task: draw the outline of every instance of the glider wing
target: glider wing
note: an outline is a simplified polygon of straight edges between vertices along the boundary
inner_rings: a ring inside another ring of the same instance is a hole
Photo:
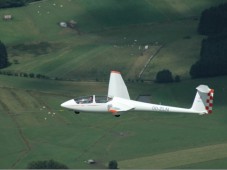
[[[131,110],[135,108],[134,106],[128,103],[124,99],[118,98],[114,98],[113,101],[110,102],[108,106],[108,111],[114,113],[120,112],[127,111]]]
[[[118,97],[125,99],[130,99],[130,97],[126,86],[123,79],[122,78],[121,73],[117,71],[112,71],[110,75],[109,85],[108,90],[108,96],[109,98]]]

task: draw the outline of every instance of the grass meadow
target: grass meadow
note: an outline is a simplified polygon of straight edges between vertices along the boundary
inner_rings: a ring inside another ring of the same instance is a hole
[[[226,107],[225,103],[226,99],[225,91],[226,77],[222,77],[210,79],[201,79],[170,84],[162,85],[147,83],[128,83],[129,92],[133,100],[140,94],[150,94],[153,102],[162,104],[186,107],[190,107],[194,98],[196,92],[195,87],[200,84],[204,83],[215,89],[214,114],[205,116],[169,113],[143,112],[131,112],[122,114],[120,118],[116,118],[107,113],[103,114],[99,113],[82,113],[76,116],[73,112],[61,109],[59,104],[66,100],[77,96],[89,94],[106,94],[108,84],[99,82],[69,82],[49,80],[39,80],[27,78],[13,78],[6,76],[0,76],[0,98],[1,130],[1,149],[0,160],[1,168],[25,168],[28,163],[35,160],[53,159],[65,163],[71,168],[105,168],[109,161],[115,159],[119,162],[119,168],[186,168],[195,167],[209,168],[210,161],[219,161],[217,168],[221,168],[226,167],[226,157],[225,153],[227,136],[226,135]],[[98,163],[92,166],[85,163],[84,161],[89,159],[95,159]],[[218,154],[213,154],[215,149]],[[179,154],[183,156],[178,157]]]
[[[6,44],[11,65],[2,71],[22,72],[47,75],[52,78],[60,78],[73,81],[59,81],[0,75],[0,168],[5,169],[9,168],[24,169],[30,161],[53,159],[63,163],[74,169],[95,169],[106,168],[109,160],[117,160],[120,168],[172,168],[216,168],[227,168],[226,143],[227,139],[226,130],[227,112],[226,101],[226,77],[190,80],[188,75],[191,64],[199,59],[200,44],[203,37],[196,33],[199,16],[202,10],[227,0],[199,0],[195,1],[181,0],[94,0],[47,0],[30,4],[25,7],[0,10],[0,15],[10,14],[14,16],[12,21],[0,21],[0,40]],[[174,75],[180,75],[184,81],[170,84],[141,83],[134,81],[126,81],[131,98],[135,99],[141,94],[151,95],[151,101],[155,103],[190,108],[195,95],[198,84],[206,84],[215,89],[214,114],[205,116],[186,114],[146,112],[131,112],[123,114],[118,119],[107,113],[83,113],[76,115],[72,112],[61,108],[60,104],[69,99],[80,96],[93,94],[106,95],[110,70],[120,70],[125,80],[135,80],[151,55],[155,54],[160,47],[161,49],[148,65],[141,77],[142,79],[153,80],[157,72],[163,69],[170,69]],[[78,24],[78,29],[62,28],[57,23],[74,19]],[[85,161],[89,159],[93,159],[98,162],[94,165],[88,165]],[[148,50],[144,51],[145,45],[149,46]]]
[[[199,58],[199,48],[202,37],[198,36],[196,32],[199,16],[202,10],[210,6],[220,4],[226,0],[209,1],[205,0],[189,2],[185,0],[162,0],[138,1],[127,0],[123,2],[112,0],[105,1],[101,0],[92,1],[84,0],[67,1],[57,0],[49,0],[33,3],[23,8],[5,9],[0,10],[0,15],[9,14],[13,16],[13,21],[1,21],[0,33],[1,41],[7,44],[11,65],[5,70],[15,72],[23,72],[46,75],[54,78],[56,77],[65,79],[88,80],[94,79],[104,80],[108,80],[108,74],[110,70],[120,70],[131,79],[137,79],[141,69],[145,65],[141,56],[143,50],[145,45],[149,45],[151,51],[147,51],[147,56],[151,56],[157,45],[165,45],[155,59],[144,72],[143,79],[153,80],[157,72],[163,69],[170,69],[173,73],[185,78],[189,77],[188,73],[191,65]],[[72,20],[78,23],[79,34],[76,29],[62,28],[57,24],[62,21],[66,22]],[[175,62],[183,62],[182,67],[176,68]],[[137,65],[135,69],[130,68]]]

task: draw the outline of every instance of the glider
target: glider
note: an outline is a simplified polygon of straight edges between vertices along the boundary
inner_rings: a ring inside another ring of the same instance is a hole
[[[191,108],[188,109],[186,108],[175,107],[162,105],[147,103],[142,102],[133,100],[131,100],[126,86],[120,72],[116,71],[111,71],[108,90],[108,96],[98,96],[94,95],[81,97],[69,100],[61,104],[61,108],[62,107],[72,110],[77,114],[81,112],[111,112],[114,116],[119,117],[121,113],[128,111],[144,111],[167,112],[173,112],[188,113],[201,114],[199,115],[208,114],[212,113],[213,102],[214,90],[209,88],[207,85],[200,85],[196,88],[197,92]]]

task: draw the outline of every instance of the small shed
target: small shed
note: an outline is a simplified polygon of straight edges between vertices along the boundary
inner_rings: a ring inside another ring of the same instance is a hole
[[[87,163],[90,164],[95,164],[97,162],[95,160],[91,159],[87,160]]]
[[[3,18],[5,20],[12,20],[13,16],[12,18],[12,15],[8,14],[6,15],[4,15]]]
[[[67,23],[70,28],[75,28],[77,26],[77,22],[73,20],[71,20]]]

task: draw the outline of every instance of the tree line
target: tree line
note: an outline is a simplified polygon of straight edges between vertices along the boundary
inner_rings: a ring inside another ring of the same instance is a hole
[[[38,161],[34,161],[30,162],[27,166],[27,169],[68,169],[70,168],[66,165],[59,162],[55,161],[51,159],[51,160]],[[116,160],[111,160],[108,165],[108,169],[118,169],[118,164]]]
[[[16,72],[8,70],[0,70],[0,75],[14,76],[19,77],[35,78],[40,79],[51,79],[60,80],[62,79],[55,77],[57,78],[51,78],[45,75],[41,74],[30,73],[20,72]]]
[[[190,70],[190,74],[192,78],[208,77],[224,75],[227,75],[227,19],[227,3],[220,5],[216,7],[212,7],[203,11],[201,15],[200,20],[198,27],[198,33],[202,35],[206,35],[208,37],[204,39],[203,40],[201,45],[200,58],[195,64],[193,64]]]
[[[37,1],[41,1],[39,0],[0,0],[0,8],[8,8],[19,7],[24,6],[29,3]]]
[[[200,17],[199,25],[198,26],[198,30],[199,34],[204,35],[210,36],[215,35],[221,34],[226,32],[227,30],[227,3],[223,4],[222,4],[216,7],[212,7],[203,11]]]
[[[191,66],[190,70],[190,74],[192,78],[212,77],[215,76],[227,75],[227,2],[216,7],[212,7],[203,11],[201,14],[198,26],[198,33],[202,35],[208,36],[202,40],[200,54],[200,59],[196,63]],[[163,83],[169,82],[173,82],[172,73],[168,70],[162,70],[157,73],[156,78],[156,82]],[[179,77],[176,77],[177,81],[180,81]]]
[[[7,67],[9,65],[8,58],[7,50],[5,46],[5,44],[0,41],[0,69]]]

